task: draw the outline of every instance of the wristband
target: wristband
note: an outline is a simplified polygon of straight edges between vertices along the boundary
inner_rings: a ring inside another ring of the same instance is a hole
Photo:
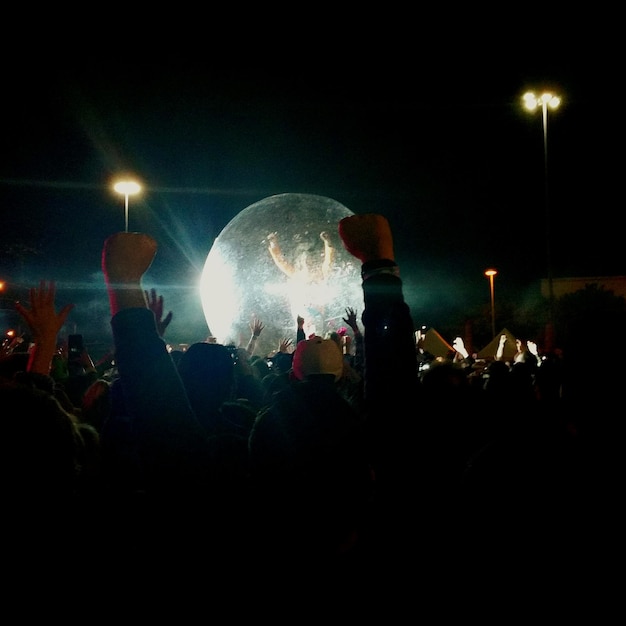
[[[390,274],[400,278],[399,266],[394,261],[382,259],[381,260],[364,263],[361,270],[361,276],[363,281],[364,281],[374,276],[382,274]]]

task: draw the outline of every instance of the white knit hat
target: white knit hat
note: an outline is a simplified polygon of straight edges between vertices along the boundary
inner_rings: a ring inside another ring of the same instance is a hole
[[[307,340],[303,340],[298,343],[294,352],[292,368],[294,374],[297,379],[301,380],[311,375],[330,374],[334,375],[336,382],[340,378],[343,372],[343,357],[340,349],[337,343],[331,339],[325,339],[319,336],[315,336]]]

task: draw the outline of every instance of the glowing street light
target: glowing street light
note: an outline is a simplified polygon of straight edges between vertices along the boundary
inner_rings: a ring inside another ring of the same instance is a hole
[[[551,219],[548,184],[548,145],[547,140],[548,108],[555,109],[559,107],[561,100],[559,96],[549,92],[545,92],[537,98],[533,92],[527,92],[523,97],[524,105],[526,109],[532,112],[541,107],[542,112],[543,132],[544,154],[544,186],[545,194],[546,246],[548,285],[549,314],[550,336],[554,332],[554,320],[553,316],[554,302],[553,277],[552,272],[551,237]]]
[[[135,195],[141,191],[141,186],[137,183],[133,181],[120,181],[114,185],[114,190],[118,193],[124,195],[125,201],[125,232],[128,232],[128,217],[129,195]]]
[[[494,285],[494,278],[497,273],[496,269],[488,269],[483,273],[489,278],[490,286],[491,312],[492,336],[494,338],[496,334],[495,327],[495,308]]]

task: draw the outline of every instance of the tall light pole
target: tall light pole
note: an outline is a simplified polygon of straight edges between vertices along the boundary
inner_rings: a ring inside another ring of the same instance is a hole
[[[494,282],[494,278],[497,273],[496,269],[488,269],[483,273],[489,278],[490,288],[491,314],[492,338],[494,338],[496,334],[495,327],[495,305]]]
[[[545,204],[546,255],[547,265],[548,290],[549,310],[549,339],[546,343],[551,343],[554,330],[554,299],[551,242],[551,217],[548,178],[548,144],[547,140],[548,120],[548,108],[555,109],[559,107],[561,100],[559,96],[549,92],[545,92],[537,98],[533,92],[528,92],[524,94],[523,99],[525,108],[532,112],[541,106],[542,114],[543,137],[544,151],[544,182]]]
[[[114,190],[118,193],[124,195],[125,203],[125,232],[128,232],[128,215],[129,199],[129,195],[134,195],[141,191],[141,186],[137,183],[133,181],[120,181],[114,185]]]

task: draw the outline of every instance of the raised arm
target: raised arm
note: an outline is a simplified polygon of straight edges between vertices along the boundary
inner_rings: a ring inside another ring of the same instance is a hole
[[[404,299],[398,265],[395,260],[393,241],[390,225],[384,216],[376,214],[346,216],[339,223],[339,234],[346,250],[362,262],[361,271],[364,300],[364,311],[362,317],[364,328],[364,390],[366,402],[379,415],[383,411],[390,415],[394,412],[388,406],[416,386],[417,368],[413,331],[413,323],[408,306]]]
[[[362,315],[364,347],[363,388],[363,407],[379,491],[383,500],[392,503],[389,520],[394,530],[413,513],[403,510],[407,495],[418,483],[416,473],[419,462],[416,458],[416,443],[424,435],[419,426],[423,424],[422,405],[413,330],[414,326],[408,306],[404,299],[398,265],[395,260],[392,235],[387,219],[378,214],[351,215],[339,221],[339,233],[346,249],[362,262],[361,271],[364,302],[364,310]]]
[[[277,238],[277,234],[275,232],[268,234],[268,240],[269,242],[268,249],[275,264],[283,273],[289,277],[291,277],[295,274],[296,270],[285,258],[279,245]]]
[[[506,334],[502,334],[499,339],[498,345],[495,356],[495,360],[502,360],[504,352],[505,345],[507,341],[507,337]]]
[[[261,321],[256,318],[254,318],[250,325],[251,335],[246,348],[248,355],[252,356],[256,348],[256,343],[258,338],[265,327],[265,326]]]
[[[325,231],[320,232],[320,237],[324,244],[324,258],[322,266],[322,274],[324,279],[327,279],[330,275],[333,266],[335,255],[335,251],[331,241],[330,234]]]
[[[148,307],[153,313],[155,317],[155,322],[157,327],[157,331],[160,337],[164,337],[166,330],[173,318],[173,314],[170,310],[163,318],[164,308],[164,299],[162,295],[158,295],[156,289],[152,288],[150,291],[144,290],[144,294]]]
[[[124,400],[138,440],[139,452],[149,483],[159,489],[178,489],[189,480],[193,482],[201,477],[205,441],[202,429],[189,405],[183,385],[163,340],[159,335],[154,313],[148,306],[142,284],[143,275],[151,265],[157,251],[157,244],[150,236],[139,233],[116,233],[105,241],[102,254],[102,266],[111,309],[111,324],[115,348],[115,357],[124,394]]]
[[[54,281],[47,283],[41,280],[38,288],[31,288],[29,291],[30,309],[19,302],[15,304],[16,309],[28,326],[32,335],[34,345],[31,350],[27,367],[29,372],[49,375],[53,356],[56,351],[59,331],[63,326],[70,311],[74,308],[74,304],[66,304],[57,313],[55,304],[56,290],[56,285]]]

